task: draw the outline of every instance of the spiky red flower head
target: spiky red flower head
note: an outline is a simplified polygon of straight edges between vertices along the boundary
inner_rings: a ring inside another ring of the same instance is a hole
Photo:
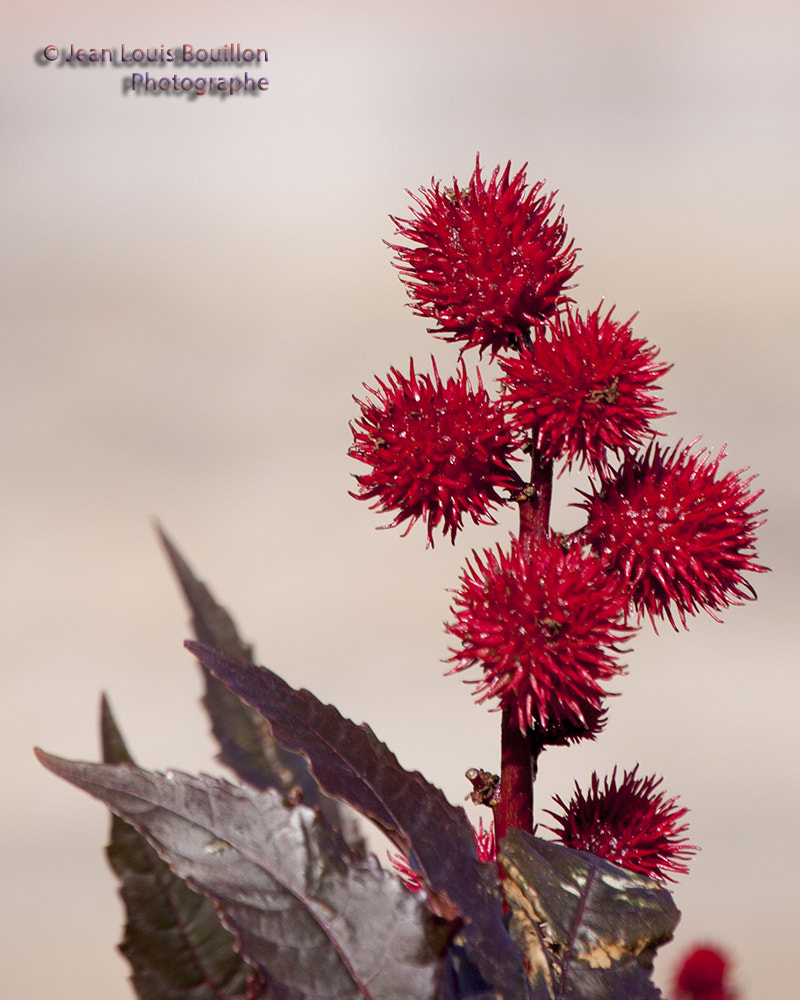
[[[623,323],[611,319],[612,310],[601,320],[599,307],[584,318],[571,312],[550,322],[546,336],[540,335],[519,356],[502,359],[506,401],[510,404],[517,426],[533,435],[537,449],[545,459],[566,459],[569,467],[575,461],[601,470],[606,468],[607,451],[619,456],[639,447],[644,440],[652,436],[649,421],[667,414],[656,393],[656,383],[672,366],[655,363],[658,349],[641,339],[634,339],[631,326],[633,319]]]
[[[676,977],[676,1000],[735,1000],[735,995],[726,982],[728,974],[729,963],[726,957],[715,947],[700,947],[692,950],[685,958]]]
[[[453,187],[443,189],[433,180],[430,189],[421,189],[411,220],[394,219],[398,235],[411,241],[415,246],[388,245],[397,252],[398,265],[418,315],[436,320],[437,326],[430,330],[444,339],[496,352],[518,342],[519,335],[553,314],[565,299],[567,284],[577,270],[572,244],[566,245],[566,226],[560,213],[553,218],[554,194],[542,194],[542,181],[528,188],[524,166],[512,179],[510,162],[501,175],[498,166],[487,183],[482,178],[479,159],[466,189],[453,180]]]
[[[491,862],[496,860],[496,843],[494,822],[490,821],[488,828],[484,828],[483,822],[482,818],[479,818],[479,824],[477,828],[473,826],[473,830],[479,860],[483,862]]]
[[[558,822],[556,827],[548,827],[565,846],[595,854],[625,868],[656,879],[674,881],[666,872],[688,873],[685,863],[698,849],[688,844],[682,835],[689,827],[679,822],[688,810],[675,806],[676,798],[666,799],[664,793],[656,791],[662,780],[653,776],[637,778],[638,765],[625,774],[617,787],[615,767],[610,779],[606,776],[602,790],[596,773],[592,774],[590,792],[585,795],[576,782],[574,795],[567,806],[558,795],[554,799],[562,813],[546,810]]]
[[[451,609],[456,619],[446,629],[461,642],[461,650],[452,650],[453,673],[478,665],[484,673],[475,690],[479,703],[496,698],[499,708],[512,707],[520,730],[536,729],[540,733],[576,734],[597,724],[604,691],[601,683],[622,672],[613,654],[624,652],[616,644],[633,630],[620,623],[626,599],[599,559],[575,545],[566,551],[558,543],[543,539],[529,548],[513,537],[509,552],[487,550],[466,566]]]
[[[360,486],[359,499],[374,500],[373,509],[398,512],[391,527],[407,521],[409,529],[420,517],[426,519],[429,545],[437,525],[454,540],[466,513],[477,523],[494,523],[488,508],[504,501],[495,490],[513,485],[514,475],[509,465],[516,442],[499,406],[487,395],[478,372],[478,389],[473,389],[462,363],[458,376],[442,384],[434,361],[434,375],[417,375],[412,360],[408,379],[393,367],[385,381],[378,379],[378,389],[366,387],[372,398],[359,402],[362,414],[351,426],[354,442],[349,455],[372,467],[369,472],[356,477]]]
[[[399,876],[405,887],[410,891],[415,893],[423,890],[423,884],[417,872],[412,869],[405,855],[398,853],[393,854],[387,850],[387,857],[395,871]]]
[[[742,478],[743,470],[718,477],[719,465],[726,455],[723,447],[715,459],[704,449],[692,453],[692,444],[680,450],[680,443],[669,453],[653,443],[642,456],[627,456],[617,473],[601,481],[579,506],[589,512],[584,537],[611,568],[618,573],[629,590],[631,602],[638,613],[667,618],[674,628],[673,607],[686,628],[686,616],[704,607],[715,618],[714,611],[756,596],[742,572],[762,572],[766,569],[755,562],[755,531],[764,522],[756,520],[763,511],[748,510],[763,491],[751,492],[748,486],[754,477]]]

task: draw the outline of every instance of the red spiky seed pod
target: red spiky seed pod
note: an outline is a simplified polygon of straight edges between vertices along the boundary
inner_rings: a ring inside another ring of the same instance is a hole
[[[414,893],[421,891],[424,887],[417,873],[411,867],[405,855],[398,853],[392,853],[387,850],[387,857],[396,873],[400,878],[406,888],[410,891]]]
[[[567,229],[561,214],[554,215],[554,194],[542,194],[543,182],[527,187],[525,167],[512,177],[510,162],[502,173],[496,167],[487,183],[482,176],[479,160],[467,186],[462,189],[454,178],[452,188],[442,188],[437,181],[413,197],[416,207],[410,220],[393,218],[399,236],[412,242],[413,246],[388,244],[394,251],[416,313],[437,323],[430,331],[443,339],[495,353],[526,339],[529,329],[554,314],[567,299],[566,292],[577,269],[572,243],[566,244]]]
[[[620,457],[653,436],[649,421],[667,414],[656,394],[659,380],[672,366],[656,363],[658,349],[632,334],[633,317],[625,323],[612,320],[613,309],[601,320],[599,307],[584,318],[575,311],[558,317],[518,356],[501,359],[505,401],[509,404],[516,426],[532,438],[539,453],[548,460],[565,459],[569,468],[575,461],[601,471],[607,467],[608,452]]]
[[[500,407],[487,394],[478,372],[477,388],[473,388],[462,363],[457,377],[442,383],[434,360],[433,376],[416,374],[412,360],[408,378],[393,367],[385,381],[377,379],[378,389],[366,386],[371,398],[358,402],[362,413],[351,425],[354,442],[349,455],[371,467],[369,471],[356,477],[360,488],[354,497],[374,501],[373,509],[398,512],[390,527],[408,522],[408,530],[420,518],[427,522],[428,543],[433,544],[433,531],[441,525],[444,536],[449,533],[453,542],[466,514],[476,523],[495,523],[488,511],[495,505],[507,502],[496,491],[501,488],[511,488],[517,480],[509,464],[517,444]]]
[[[582,536],[625,584],[633,607],[640,616],[646,612],[655,626],[655,617],[667,618],[675,629],[674,610],[685,628],[687,615],[704,608],[718,621],[715,611],[756,596],[751,585],[742,577],[744,572],[764,572],[766,568],[755,562],[755,536],[763,510],[749,510],[763,492],[748,489],[754,477],[742,478],[743,470],[719,476],[719,465],[725,457],[724,447],[714,459],[705,449],[693,452],[691,444],[681,450],[680,441],[670,453],[653,443],[642,456],[628,455],[617,472],[602,479],[578,506],[588,511],[588,521]]]
[[[460,641],[461,649],[452,650],[453,674],[477,665],[482,671],[482,678],[474,682],[479,703],[496,699],[498,708],[512,707],[520,731],[556,732],[559,743],[565,735],[597,728],[605,681],[623,672],[615,657],[622,651],[617,644],[634,630],[621,623],[626,601],[613,577],[593,554],[575,545],[566,551],[560,544],[544,538],[529,546],[512,537],[510,550],[488,550],[467,564],[451,609],[456,619],[446,630]]]
[[[728,985],[729,971],[729,959],[716,947],[695,947],[683,960],[676,977],[675,988],[675,1000],[736,1000],[736,992]]]
[[[494,822],[490,821],[488,828],[484,828],[483,819],[479,817],[479,826],[473,828],[478,856],[478,860],[484,862],[491,862],[496,860],[497,853]]]
[[[548,827],[565,846],[595,854],[632,871],[660,880],[674,881],[667,872],[683,874],[688,872],[685,862],[699,849],[689,844],[683,835],[689,826],[680,822],[688,810],[675,804],[676,798],[667,799],[657,788],[663,781],[653,776],[637,778],[638,765],[625,774],[617,786],[615,768],[610,778],[606,777],[601,789],[597,774],[593,772],[590,791],[585,795],[576,781],[574,793],[568,805],[558,796],[553,798],[561,811],[544,810],[556,820],[556,826]]]

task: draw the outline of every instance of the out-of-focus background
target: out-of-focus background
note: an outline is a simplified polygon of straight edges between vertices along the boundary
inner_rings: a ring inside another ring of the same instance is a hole
[[[576,301],[591,309],[604,297],[676,366],[664,382],[669,442],[701,436],[710,448],[729,445],[728,469],[753,466],[770,512],[759,549],[773,573],[756,579],[760,601],[727,612],[724,626],[700,616],[687,633],[642,631],[601,740],[585,747],[549,751],[542,760],[537,803],[617,764],[664,776],[665,787],[691,809],[691,838],[703,851],[674,889],[683,917],[676,940],[657,959],[659,983],[691,943],[715,941],[734,955],[742,1000],[788,1000],[796,994],[798,767],[797,294],[800,241],[800,8],[791,2],[417,2],[298,2],[70,4],[33,0],[3,12],[0,185],[2,204],[2,559],[3,657],[0,702],[3,989],[8,997],[122,1000],[130,995],[125,964],[115,952],[122,915],[101,851],[108,826],[104,809],[35,765],[32,744],[65,756],[96,760],[98,693],[106,690],[135,756],[144,766],[215,770],[194,663],[181,647],[188,620],[149,521],[156,516],[239,623],[263,662],[374,728],[409,768],[419,768],[457,803],[466,795],[465,768],[498,765],[498,717],[473,706],[469,687],[443,676],[449,596],[468,551],[507,538],[513,518],[426,551],[422,527],[403,539],[348,493],[356,467],[345,455],[361,382],[434,352],[445,372],[454,367],[456,350],[433,339],[411,312],[383,241],[394,236],[388,214],[406,215],[410,190],[437,178],[468,178],[478,151],[486,168],[509,160],[557,188],[583,264]],[[228,99],[124,94],[122,68],[46,65],[36,56],[46,45],[127,48],[183,45],[267,47],[268,93]],[[568,505],[582,476],[560,481],[556,527],[578,525]]]

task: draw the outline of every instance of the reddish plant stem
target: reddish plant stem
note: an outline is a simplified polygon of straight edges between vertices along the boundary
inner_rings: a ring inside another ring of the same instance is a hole
[[[499,800],[494,810],[496,840],[499,844],[510,828],[518,828],[533,832],[533,783],[535,778],[538,755],[541,749],[529,732],[521,732],[517,724],[515,707],[503,709],[501,727],[501,767]],[[544,536],[548,533],[553,479],[553,462],[544,460],[532,449],[531,482],[520,492],[520,544],[529,553],[535,540]]]
[[[533,827],[533,797],[532,764],[529,736],[518,729],[515,717],[515,709],[506,707],[502,712],[501,735],[501,767],[499,799],[494,809],[495,835],[498,845],[510,828],[518,828],[531,832]],[[505,873],[500,869],[501,878]]]
[[[520,503],[520,542],[529,551],[533,541],[546,535],[548,531],[552,493],[553,475],[553,460],[544,460],[532,449],[532,464],[530,485],[524,489],[525,496]]]

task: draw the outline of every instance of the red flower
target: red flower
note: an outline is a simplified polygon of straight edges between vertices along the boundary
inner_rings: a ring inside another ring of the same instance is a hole
[[[568,806],[558,797],[553,798],[563,813],[546,810],[557,821],[558,827],[548,827],[565,846],[595,854],[625,868],[656,879],[674,881],[666,872],[688,873],[685,863],[698,849],[686,843],[686,838],[681,836],[689,827],[678,823],[688,810],[676,807],[676,798],[665,799],[664,793],[655,791],[662,781],[654,776],[636,778],[637,766],[630,772],[625,772],[621,784],[616,786],[616,767],[610,779],[606,777],[602,791],[596,773],[592,775],[590,792],[585,796],[576,781],[574,794]]]
[[[652,435],[648,421],[667,414],[654,392],[659,388],[655,383],[672,367],[655,363],[658,350],[644,340],[633,338],[630,319],[625,324],[611,320],[611,312],[601,321],[599,308],[584,319],[575,312],[553,321],[549,327],[549,337],[539,336],[517,357],[509,357],[499,362],[505,373],[505,398],[511,405],[517,426],[534,436],[536,447],[546,459],[566,458],[569,467],[576,459],[602,471],[605,467],[607,450],[619,456],[635,448]]]
[[[718,949],[711,947],[700,947],[692,950],[684,959],[676,979],[676,1000],[735,1000],[735,994],[726,984],[729,964],[727,959]]]
[[[715,619],[714,611],[756,596],[742,572],[762,572],[766,569],[755,562],[755,531],[763,522],[756,519],[764,512],[747,510],[762,493],[748,490],[753,477],[741,479],[743,470],[717,478],[724,449],[713,460],[705,449],[692,454],[691,445],[679,451],[680,443],[669,454],[653,443],[642,457],[628,455],[617,473],[602,481],[580,506],[590,515],[583,536],[622,579],[630,591],[631,602],[640,615],[646,611],[653,623],[655,616],[665,617],[674,625],[673,606],[685,628],[687,616],[704,607]]]
[[[434,319],[438,325],[430,330],[445,339],[496,352],[524,339],[530,327],[551,316],[566,299],[567,283],[577,270],[572,243],[565,247],[566,226],[560,213],[553,220],[554,194],[542,194],[542,181],[528,189],[524,167],[511,179],[509,162],[501,177],[499,167],[494,170],[487,185],[482,177],[479,160],[465,190],[453,179],[453,188],[441,190],[438,181],[420,192],[411,220],[392,219],[399,235],[418,245],[410,247],[388,244],[397,254],[399,267],[418,315]]]
[[[513,485],[516,477],[508,464],[517,445],[498,405],[491,400],[478,375],[478,389],[473,390],[463,365],[457,377],[442,384],[434,361],[434,376],[416,374],[412,360],[408,379],[393,367],[385,382],[378,379],[378,390],[365,386],[373,398],[360,403],[361,415],[352,426],[354,442],[349,455],[372,467],[370,472],[357,476],[360,499],[374,500],[373,509],[399,511],[391,527],[408,521],[408,529],[421,517],[427,520],[429,545],[437,525],[454,540],[466,513],[477,523],[495,523],[487,511],[493,505],[505,502],[495,490]]]
[[[624,652],[615,644],[633,630],[619,623],[626,599],[599,559],[575,546],[565,552],[559,544],[545,539],[529,549],[513,537],[509,553],[488,551],[466,566],[451,610],[457,620],[446,629],[461,641],[462,649],[452,651],[453,673],[478,665],[484,673],[476,688],[479,702],[497,698],[499,708],[513,706],[520,731],[541,726],[547,743],[547,733],[556,732],[562,742],[565,735],[597,727],[604,690],[601,683],[623,672],[612,654]]]

